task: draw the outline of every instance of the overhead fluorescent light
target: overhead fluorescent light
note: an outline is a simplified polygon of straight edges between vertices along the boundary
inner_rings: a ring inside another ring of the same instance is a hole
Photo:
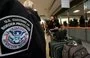
[[[34,11],[37,11],[37,9],[34,9]]]
[[[73,13],[77,13],[81,11],[80,10],[77,10],[73,11]]]
[[[87,11],[87,13],[90,13],[90,11]]]
[[[33,8],[34,3],[30,0],[26,0],[23,5],[28,8]]]

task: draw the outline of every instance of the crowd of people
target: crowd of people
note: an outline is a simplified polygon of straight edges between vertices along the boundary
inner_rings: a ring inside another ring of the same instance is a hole
[[[84,16],[81,16],[79,20],[79,21],[78,23],[78,19],[74,18],[74,19],[69,21],[69,26],[72,27],[79,27],[77,26],[84,27],[90,27],[90,19],[85,19]],[[68,25],[66,21],[63,22],[64,26],[67,26]]]
[[[47,29],[51,30],[49,29],[55,29],[56,27],[56,29],[61,27],[62,25],[66,27],[68,26],[71,27],[79,27],[77,26],[84,27],[90,27],[90,19],[85,19],[84,16],[81,16],[78,22],[78,19],[75,18],[71,20],[70,19],[68,24],[67,21],[64,21],[63,24],[60,24],[58,19],[53,15],[52,15],[49,20],[45,20],[46,23],[44,24],[43,22],[41,25],[43,29],[43,30]]]

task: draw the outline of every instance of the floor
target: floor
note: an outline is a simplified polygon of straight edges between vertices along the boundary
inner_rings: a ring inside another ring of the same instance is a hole
[[[45,58],[50,58],[49,55],[49,48],[48,44],[51,40],[50,36],[46,34],[45,33],[46,45],[46,55],[47,57]]]

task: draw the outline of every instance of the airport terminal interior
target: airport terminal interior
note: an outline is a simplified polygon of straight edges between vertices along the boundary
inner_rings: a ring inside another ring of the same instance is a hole
[[[19,52],[14,52],[17,53],[21,52],[25,48],[28,46],[29,49],[30,40],[26,40],[21,38],[27,38],[29,37],[31,38],[35,31],[35,35],[37,34],[37,36],[34,36],[32,37],[34,38],[31,42],[35,40],[38,41],[40,41],[38,45],[36,41],[35,44],[31,43],[32,49],[36,51],[30,51],[32,52],[31,55],[32,56],[34,52],[38,51],[37,54],[39,51],[41,52],[42,57],[44,53],[45,52],[46,54],[46,58],[90,58],[90,0],[17,0],[26,8],[24,9],[28,9],[27,13],[28,12],[31,16],[32,17],[28,17],[31,19],[31,23],[28,19],[24,20],[25,18],[21,17],[20,18],[24,19],[20,21],[22,22],[22,24],[27,23],[25,27],[28,29],[23,28],[23,26],[20,27],[20,24],[19,27],[17,26],[10,28],[9,28],[5,31],[3,36],[10,34],[11,37],[10,38],[8,41],[5,41],[5,37],[3,37],[2,42],[3,40],[2,47],[7,48],[7,50],[9,51],[8,49],[13,49],[11,50],[10,50],[10,55],[14,53],[11,53],[11,52],[15,50],[15,51],[18,50],[18,51]],[[40,20],[36,20],[33,18],[35,13],[36,15],[36,17]],[[13,35],[14,34],[10,31],[8,30],[12,30],[15,31],[16,28],[16,33]],[[7,54],[2,53],[5,54],[1,56],[9,55],[9,53]],[[24,31],[22,32],[23,36],[19,33],[22,31]],[[23,39],[20,42],[18,41],[19,39]],[[29,30],[30,27],[30,31],[29,33],[26,31]],[[45,46],[43,46],[44,44],[44,40],[45,38]],[[41,51],[45,49],[46,51],[46,53],[44,50],[42,53]],[[21,47],[22,50],[20,51],[19,50],[20,48],[21,46],[22,48]],[[34,25],[34,31],[33,30],[32,32],[33,27]],[[27,35],[27,34],[31,33],[30,34],[30,35],[31,36]],[[19,13],[20,12],[16,12],[15,14]],[[14,18],[19,17],[19,16],[14,17],[13,15]],[[10,21],[8,20],[7,20],[6,23]],[[2,27],[2,31],[4,28],[5,27]],[[7,51],[4,49],[0,50],[0,51],[4,50]],[[39,55],[40,54],[36,55],[35,53],[36,57]],[[14,41],[13,37],[14,39],[15,37],[15,43]],[[39,47],[43,49],[40,50]],[[24,15],[27,15],[26,12]],[[31,13],[34,13],[32,16]],[[8,16],[9,19],[11,17],[9,16]],[[24,33],[24,32],[27,33],[25,35]],[[41,38],[44,36],[44,39]],[[29,12],[29,10],[31,11],[33,12]],[[6,17],[2,19],[8,18]],[[1,19],[0,21],[2,25]],[[33,46],[33,45],[37,45],[37,46]],[[35,39],[40,38],[37,40]],[[20,23],[19,21],[18,25]],[[29,28],[26,27],[29,26]],[[18,36],[19,34],[20,36],[20,37]],[[29,58],[34,58],[32,57],[31,57]],[[23,12],[20,14],[21,15]],[[28,22],[23,22],[26,21]],[[1,7],[0,9],[1,11]],[[18,11],[17,9],[16,11]],[[28,16],[24,16],[26,17]],[[5,34],[6,32],[7,34]],[[12,42],[12,46],[11,44]],[[24,46],[25,44],[26,46]],[[34,47],[38,47],[36,48]],[[38,49],[36,50],[34,49]],[[19,7],[18,8],[19,10]],[[39,22],[36,22],[37,21]],[[35,23],[32,23],[33,22]],[[10,32],[12,33],[9,33]],[[10,43],[7,43],[8,42]],[[19,44],[20,43],[20,46]]]
[[[59,27],[57,26],[55,26],[55,29],[60,29],[60,30],[64,29],[67,30],[67,35],[66,33],[67,38],[71,38],[74,39],[72,38],[79,40],[77,41],[81,40],[83,46],[87,49],[88,53],[90,53],[90,0],[19,0],[21,4],[22,3],[25,7],[29,7],[35,10],[35,12],[36,10],[41,20],[40,23],[42,28],[44,32],[46,43],[46,58],[55,58],[53,55],[52,54],[52,49],[51,51],[50,46],[52,48],[50,45],[50,42],[54,41],[54,39],[57,39],[56,41],[59,41],[59,39],[56,38],[58,37],[54,38],[55,34],[53,34],[57,31],[52,32],[51,29],[53,28],[48,28],[52,25],[48,26],[48,22],[49,22],[51,18],[52,20],[52,16],[56,18],[54,19],[57,19],[58,22],[56,23],[59,23]],[[60,35],[60,34],[57,36],[62,36],[64,35]],[[56,57],[56,58],[60,58],[61,57]],[[56,52],[56,53],[60,53],[58,52]],[[55,49],[54,51],[55,53]],[[50,53],[51,52],[51,55]]]

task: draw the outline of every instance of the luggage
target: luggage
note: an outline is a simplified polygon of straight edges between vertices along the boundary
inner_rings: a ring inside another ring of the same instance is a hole
[[[54,41],[50,42],[50,48],[51,58],[62,58],[62,53],[63,47],[65,43],[66,42],[59,42]]]
[[[59,29],[50,29],[49,32],[52,39],[55,40],[56,38],[55,37],[57,32],[59,32]]]
[[[62,56],[63,44],[61,44],[61,45],[56,47],[55,49],[56,51],[54,53],[54,58],[62,58]]]
[[[87,54],[88,56],[88,50],[87,52],[86,48],[81,45],[77,44],[74,40],[74,42],[70,42],[67,44],[65,44],[62,52],[62,58],[82,58],[86,56]]]
[[[80,46],[74,47],[70,49],[70,58],[81,58],[85,57],[88,53],[88,52],[85,47],[84,48],[81,44]]]
[[[55,37],[56,35],[56,39],[57,41],[61,41],[65,39],[66,39],[66,37],[67,31],[65,30],[58,30],[60,31],[56,32]]]
[[[66,38],[67,44],[73,41],[74,41],[78,44],[82,45],[82,43],[81,39],[77,39],[73,37],[66,37],[67,39]]]
[[[63,41],[66,39],[67,30],[54,30],[56,31],[52,31],[50,32],[52,37],[53,37],[53,40],[60,41],[58,42]]]
[[[89,54],[85,57],[83,58],[90,58],[90,54]]]

